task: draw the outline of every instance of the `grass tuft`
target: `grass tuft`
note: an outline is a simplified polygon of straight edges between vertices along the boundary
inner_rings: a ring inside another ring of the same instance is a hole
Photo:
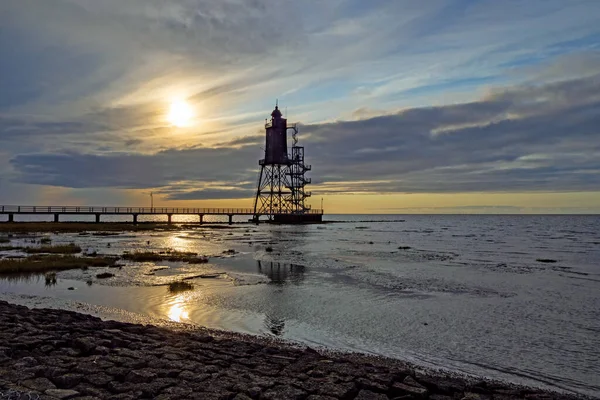
[[[120,232],[127,231],[141,231],[164,230],[170,230],[181,229],[177,224],[169,225],[165,223],[151,223],[153,222],[133,224],[126,222],[97,223],[91,222],[60,222],[56,223],[50,222],[7,222],[0,224],[0,232],[20,233],[35,232],[41,232],[62,233],[67,232],[78,233],[86,231],[93,232],[105,232],[116,231]]]
[[[203,257],[199,257],[198,253],[190,252],[167,251],[159,253],[155,252],[142,252],[124,253],[122,256],[123,259],[137,262],[176,261],[192,263],[192,264],[207,263],[209,258]]]
[[[73,243],[66,245],[42,246],[38,248],[34,247],[29,247],[24,249],[25,252],[31,254],[47,253],[50,254],[75,254],[81,252],[81,248]]]
[[[195,287],[191,283],[183,281],[174,281],[176,282],[171,282],[168,286],[169,292],[173,293],[177,293],[185,291],[191,290]]]
[[[102,231],[100,232],[96,232],[92,233],[92,236],[116,236],[121,234],[121,232],[120,231],[114,232],[110,232]]]
[[[54,255],[33,255],[26,258],[18,259],[0,259],[0,274],[39,273],[72,269],[76,269],[84,267],[108,267],[113,266],[116,262],[118,258],[110,257],[94,257],[94,258],[70,256]]]

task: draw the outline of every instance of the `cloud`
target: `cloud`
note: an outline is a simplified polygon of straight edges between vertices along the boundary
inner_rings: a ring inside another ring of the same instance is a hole
[[[203,189],[201,190],[194,190],[187,192],[174,193],[167,196],[166,199],[171,200],[196,200],[200,199],[204,200],[215,199],[245,199],[253,197],[255,194],[255,190],[244,190],[232,189],[228,190],[222,189]]]
[[[600,181],[597,174],[600,164],[596,160],[600,150],[600,133],[598,129],[600,100],[597,94],[600,87],[599,75],[591,77],[551,84],[540,87],[521,87],[503,91],[475,102],[448,106],[410,109],[399,113],[360,121],[342,122],[304,127],[314,145],[311,156],[326,162],[325,173],[318,178],[322,182],[339,182],[349,178],[353,180],[383,180],[383,183],[356,185],[354,190],[378,192],[436,192],[534,190],[596,190]]]
[[[240,149],[232,148],[203,148],[180,150],[167,150],[152,154],[132,154],[122,153],[102,155],[73,153],[51,154],[36,154],[18,155],[10,161],[17,174],[16,182],[25,183],[80,188],[112,187],[117,188],[152,188],[172,185],[178,182],[195,181],[199,184],[203,182],[239,182],[247,179],[248,175],[252,175],[258,164],[259,149],[244,147]]]
[[[477,101],[453,105],[409,109],[393,114],[359,120],[301,126],[302,142],[306,147],[308,161],[313,163],[314,192],[323,193],[355,192],[360,193],[506,191],[594,191],[600,186],[600,75],[537,86],[520,86],[494,91]],[[257,172],[260,146],[254,142],[261,137],[241,137],[229,143],[227,147],[168,150],[145,155],[121,153],[101,155],[75,153],[18,155],[10,160],[18,182],[79,188],[110,187],[130,188],[177,187],[177,182],[194,182],[205,189],[194,190],[184,187],[169,193],[169,199],[198,199],[225,196],[229,198],[249,197]],[[238,188],[242,181],[246,187]]]

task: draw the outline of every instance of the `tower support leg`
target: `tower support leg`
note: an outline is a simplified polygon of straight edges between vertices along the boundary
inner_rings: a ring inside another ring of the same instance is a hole
[[[99,213],[95,214],[95,221],[96,223],[100,223],[100,215],[102,214],[97,214]]]
[[[171,224],[172,222],[172,214],[167,214],[168,218],[168,224]]]
[[[132,214],[133,216],[133,223],[136,224],[138,223],[137,216],[138,218],[138,214]]]
[[[202,224],[203,224],[203,218],[204,214],[199,214],[199,223]]]
[[[14,214],[8,214],[8,222],[14,222]]]
[[[231,225],[232,225],[233,221],[233,216],[234,215],[230,214],[228,216],[228,224]]]
[[[55,223],[59,222],[59,215],[60,214],[56,213],[54,215],[54,221]]]
[[[261,167],[259,175],[257,190],[254,205],[254,212],[255,216],[258,211],[259,203],[259,198],[261,193],[262,177],[263,177],[264,165],[261,165]]]

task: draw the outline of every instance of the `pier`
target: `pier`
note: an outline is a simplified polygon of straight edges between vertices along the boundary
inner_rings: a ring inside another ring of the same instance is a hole
[[[134,223],[138,223],[138,216],[143,215],[166,215],[168,223],[172,223],[172,215],[198,215],[200,224],[202,224],[204,215],[224,215],[228,216],[228,223],[232,225],[234,216],[239,215],[244,215],[251,216],[254,221],[258,223],[258,219],[262,214],[256,215],[254,209],[250,208],[192,208],[170,207],[114,207],[92,206],[24,206],[6,205],[0,207],[0,215],[8,215],[7,222],[14,222],[15,215],[53,215],[55,222],[60,222],[60,215],[91,215],[95,216],[95,222],[100,223],[102,215],[131,215]],[[274,221],[280,221],[283,223],[295,223],[294,213],[286,212],[269,214],[274,217]],[[310,216],[313,216],[314,222],[321,222],[323,211],[314,209],[307,212]]]

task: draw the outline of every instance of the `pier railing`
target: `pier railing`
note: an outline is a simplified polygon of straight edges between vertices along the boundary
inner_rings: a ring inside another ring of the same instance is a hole
[[[117,207],[95,206],[32,206],[0,205],[0,214],[102,214],[169,214],[222,215],[253,215],[255,211],[251,208],[196,208],[174,207]],[[323,214],[322,210],[315,209],[306,211],[310,214]]]

